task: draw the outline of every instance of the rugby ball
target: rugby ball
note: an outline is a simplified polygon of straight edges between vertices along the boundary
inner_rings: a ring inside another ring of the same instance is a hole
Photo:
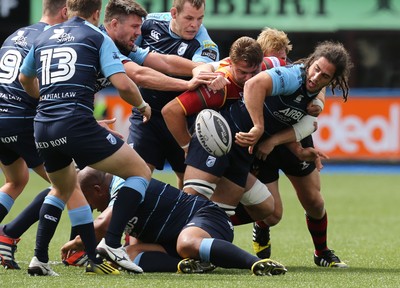
[[[214,156],[218,157],[222,156],[226,154],[230,151],[232,143],[232,137],[229,125],[223,116],[219,113],[214,110],[210,109],[204,109],[197,115],[195,123],[195,132],[198,140],[203,148],[210,154]]]

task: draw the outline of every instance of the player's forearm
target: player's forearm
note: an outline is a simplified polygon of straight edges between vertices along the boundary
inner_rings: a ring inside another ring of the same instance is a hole
[[[283,144],[294,142],[296,142],[296,135],[294,129],[291,127],[283,130],[282,130],[275,134],[270,137],[270,141],[276,146]]]
[[[40,96],[39,90],[39,86],[38,79],[35,77],[29,77],[21,73],[19,76],[19,80],[25,91],[32,97],[38,99]]]
[[[264,130],[264,120],[263,109],[265,97],[265,92],[263,86],[259,85],[259,81],[251,81],[257,76],[255,76],[246,82],[244,86],[244,99],[246,107],[252,120],[254,126]]]
[[[168,55],[153,53],[149,53],[144,62],[143,65],[149,67],[166,74],[178,76],[191,76],[193,68],[194,68],[200,64],[179,56],[173,55]]]
[[[171,77],[153,70],[155,73],[149,72],[151,73],[143,73],[145,74],[137,73],[133,80],[138,85],[144,88],[146,88],[163,91],[185,91],[189,89],[189,81]]]
[[[176,99],[174,99],[163,107],[162,112],[163,117],[166,124],[169,130],[177,142],[179,146],[180,146],[184,149],[190,142],[191,136],[188,129],[187,124],[186,116],[182,108]]]

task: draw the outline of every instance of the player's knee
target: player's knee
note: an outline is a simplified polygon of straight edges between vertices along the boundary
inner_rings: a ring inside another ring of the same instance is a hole
[[[189,179],[184,181],[183,188],[184,191],[190,194],[199,194],[207,198],[208,199],[210,199],[214,192],[216,187],[216,184],[204,180],[198,179]]]
[[[307,214],[310,215],[315,215],[315,217],[320,216],[322,217],[325,212],[325,210],[324,199],[321,197],[316,197],[309,200],[313,200],[306,203],[302,205],[305,207],[303,207]]]
[[[282,217],[282,213],[275,213],[275,210],[273,214],[272,214],[268,217],[266,222],[267,222],[269,226],[274,226],[276,225],[281,221]]]
[[[188,235],[187,235],[183,237],[180,236],[177,241],[177,251],[181,258],[198,258],[199,256],[199,247],[200,243],[199,239],[197,239]]]

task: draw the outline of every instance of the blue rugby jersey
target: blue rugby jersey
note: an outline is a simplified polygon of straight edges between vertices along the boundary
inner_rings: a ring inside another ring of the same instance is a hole
[[[4,42],[0,50],[0,118],[5,119],[24,119],[29,118],[33,119],[36,112],[36,108],[38,100],[31,97],[25,92],[18,79],[20,66],[31,48],[34,41],[44,30],[49,25],[39,21],[38,23],[25,27],[19,29],[10,35]]]
[[[306,76],[302,63],[290,66],[276,67],[260,73],[267,73],[272,77],[273,87],[272,94],[265,97],[263,109],[264,113],[264,136],[270,136],[300,121],[307,113],[307,104],[317,96],[319,92],[311,94],[307,91],[305,86]],[[244,100],[240,100],[221,112],[231,124],[231,128],[234,128],[234,132],[241,131],[247,132],[253,127],[253,123],[245,106]]]
[[[96,27],[83,19],[78,17],[74,17],[66,22],[51,27],[41,34],[34,43],[21,68],[21,72],[28,76],[37,76],[40,84],[40,98],[35,121],[47,122],[67,118],[72,115],[93,114],[94,97],[97,87],[96,81],[101,72],[106,78],[116,73],[125,73],[120,57],[120,52],[111,39]]]
[[[155,243],[175,241],[181,230],[198,210],[204,207],[217,205],[205,198],[187,194],[176,188],[153,178],[149,183],[144,199],[139,206],[133,218],[127,223],[126,232],[146,243]],[[123,179],[114,175],[110,189],[110,196],[111,194],[110,207],[116,199],[119,188],[123,185]]]
[[[139,37],[136,43],[141,47],[159,53],[177,55],[196,62],[202,62],[206,63],[219,61],[219,52],[217,44],[213,42],[204,26],[202,24],[195,37],[191,40],[184,40],[170,30],[170,23],[172,18],[169,12],[163,13],[150,13],[144,22],[141,29],[142,33]],[[160,111],[164,105],[181,93],[173,91],[160,91],[141,88],[141,90],[144,100],[149,103],[153,110]]]

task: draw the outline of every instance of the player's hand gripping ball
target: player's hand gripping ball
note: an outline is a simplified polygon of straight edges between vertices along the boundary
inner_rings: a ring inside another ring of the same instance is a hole
[[[229,125],[223,116],[219,113],[213,110],[209,109],[203,109],[197,116],[195,124],[195,130],[197,138],[200,143],[205,150],[210,154],[214,156],[218,157],[222,156],[226,154],[230,151],[232,143],[232,137]]]

